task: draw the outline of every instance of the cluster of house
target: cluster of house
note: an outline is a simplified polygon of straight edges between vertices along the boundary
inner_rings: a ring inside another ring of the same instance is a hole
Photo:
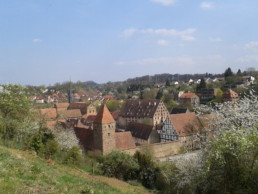
[[[70,103],[56,103],[54,108],[42,109],[38,109],[37,111],[42,118],[46,121],[47,127],[54,130],[57,125],[61,126],[70,130],[74,130],[81,144],[87,152],[96,152],[102,154],[107,154],[114,150],[122,150],[134,149],[144,144],[159,144],[178,141],[185,147],[192,149],[198,148],[198,142],[195,141],[195,136],[199,133],[203,133],[204,130],[208,128],[207,119],[208,117],[198,116],[194,113],[190,112],[186,109],[174,110],[170,114],[164,104],[161,100],[127,100],[124,106],[120,112],[114,112],[112,115],[104,103],[97,112],[94,105],[80,102]]]
[[[42,104],[46,103],[51,104],[49,103],[67,102],[69,99],[68,94],[58,93],[54,93],[50,95],[31,96],[29,96],[29,99],[38,104]],[[114,99],[115,97],[111,95],[106,95],[102,96],[102,93],[98,91],[97,92],[95,95],[89,95],[82,93],[72,93],[71,96],[74,102],[81,102],[86,100],[91,101],[99,100],[101,102],[108,100]]]
[[[212,100],[217,96],[218,92],[221,89],[217,88],[202,88],[199,94],[188,91],[184,92],[179,92],[179,101],[180,103],[188,106],[192,106],[200,104],[200,100],[204,101],[208,101]],[[227,101],[236,101],[239,99],[239,95],[234,91],[231,89],[229,89],[225,91],[222,96],[222,101],[226,102]]]

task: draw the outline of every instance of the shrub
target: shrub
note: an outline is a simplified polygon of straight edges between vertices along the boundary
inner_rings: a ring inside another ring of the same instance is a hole
[[[132,180],[137,178],[137,175],[139,170],[139,166],[136,159],[133,157],[123,153],[114,151],[112,152],[106,156],[104,156],[102,166],[103,174],[110,177],[115,177],[121,179],[128,180]]]
[[[75,146],[73,147],[69,150],[67,151],[65,155],[64,162],[65,164],[74,165],[78,165],[82,159],[81,151],[79,147]]]

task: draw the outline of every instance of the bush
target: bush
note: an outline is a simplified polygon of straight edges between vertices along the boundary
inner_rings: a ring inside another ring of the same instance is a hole
[[[106,156],[104,156],[102,166],[103,174],[110,177],[114,177],[125,180],[132,180],[137,178],[137,175],[139,170],[139,166],[136,159],[133,157],[123,153],[114,151],[112,152]]]
[[[159,173],[159,169],[157,168],[145,167],[147,168],[143,168],[140,173],[140,179],[142,184],[146,187],[151,189],[154,188]]]
[[[66,153],[64,158],[64,162],[65,164],[74,165],[78,165],[82,159],[81,151],[79,147],[75,146],[73,147],[69,150]]]

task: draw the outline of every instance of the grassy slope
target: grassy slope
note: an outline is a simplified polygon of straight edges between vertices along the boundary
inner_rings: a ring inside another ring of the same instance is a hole
[[[0,191],[6,193],[91,193],[88,191],[92,190],[96,193],[148,193],[147,191],[139,187],[133,186],[116,179],[99,176],[93,176],[81,170],[74,168],[56,164],[50,163],[33,155],[28,152],[12,149],[0,146]]]

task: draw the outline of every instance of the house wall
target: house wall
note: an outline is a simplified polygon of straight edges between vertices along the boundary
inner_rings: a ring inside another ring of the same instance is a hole
[[[163,102],[161,101],[158,106],[154,115],[153,120],[153,125],[156,126],[156,125],[161,123],[161,121],[165,121],[166,118],[169,117],[169,113]]]
[[[87,114],[97,114],[96,107],[92,104],[90,104],[87,108],[86,112],[87,110]]]

